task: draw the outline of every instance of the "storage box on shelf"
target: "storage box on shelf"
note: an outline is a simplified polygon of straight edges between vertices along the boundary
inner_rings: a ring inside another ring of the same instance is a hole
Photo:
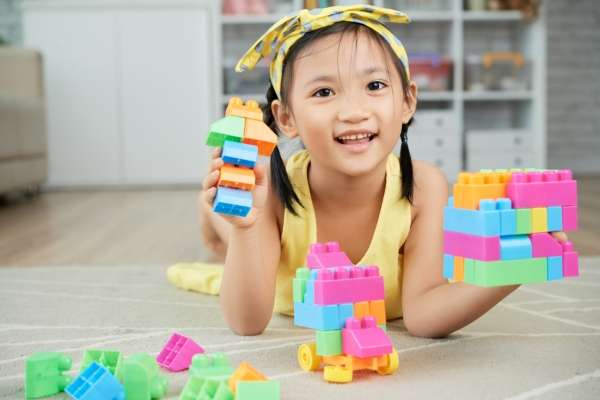
[[[532,137],[532,131],[525,129],[507,129],[503,130],[470,130],[466,132],[467,169],[472,170],[478,170],[484,168],[519,168],[528,167],[528,160],[533,150]]]

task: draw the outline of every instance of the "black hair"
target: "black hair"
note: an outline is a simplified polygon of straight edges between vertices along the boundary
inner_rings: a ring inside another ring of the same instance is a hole
[[[356,36],[363,25],[350,22],[340,22],[330,26],[306,33],[289,50],[282,66],[281,97],[282,105],[289,105],[289,92],[293,79],[293,68],[290,68],[302,50],[315,39],[336,33],[352,33]],[[271,183],[280,200],[287,210],[298,216],[294,202],[304,208],[291,183],[277,145],[271,155],[270,161]],[[406,124],[402,124],[400,135],[401,145],[399,159],[401,174],[402,197],[412,203],[414,188],[414,182],[412,161],[408,146],[407,137],[408,128],[413,121],[412,117]],[[279,136],[279,130],[271,110],[271,105],[273,101],[278,99],[276,92],[270,83],[266,95],[266,105],[262,106],[265,123]],[[405,99],[409,98],[410,94],[409,83],[406,70],[399,58],[393,55],[393,62],[400,75]],[[378,34],[370,29],[364,28],[366,32],[391,54],[394,54],[388,43]]]

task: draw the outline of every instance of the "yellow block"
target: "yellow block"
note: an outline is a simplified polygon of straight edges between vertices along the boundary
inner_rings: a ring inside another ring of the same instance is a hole
[[[548,232],[548,225],[547,208],[532,208],[532,233]]]

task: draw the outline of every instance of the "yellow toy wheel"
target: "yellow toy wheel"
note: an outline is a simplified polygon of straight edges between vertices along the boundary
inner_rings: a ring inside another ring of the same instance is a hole
[[[320,368],[321,361],[321,357],[317,355],[316,350],[316,343],[309,343],[307,344],[303,344],[299,347],[298,352],[298,362],[301,368],[305,371],[314,371]]]
[[[353,373],[352,369],[349,369],[338,366],[326,366],[324,369],[324,379],[329,382],[340,383],[346,383],[351,382],[353,377]]]
[[[393,349],[392,353],[388,354],[386,358],[386,364],[378,368],[377,372],[382,375],[392,374],[394,372],[398,369],[399,363],[399,359],[397,351]]]

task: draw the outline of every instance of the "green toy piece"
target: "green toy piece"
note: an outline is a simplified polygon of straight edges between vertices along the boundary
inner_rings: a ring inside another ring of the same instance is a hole
[[[469,259],[465,259],[464,266],[465,281],[482,286],[494,286],[547,282],[547,258],[529,258],[531,259],[487,261],[482,261]]]
[[[225,141],[241,142],[244,135],[244,119],[236,116],[227,116],[214,122],[210,127],[206,143],[208,146],[215,147],[223,147]]]
[[[228,380],[234,370],[227,356],[223,353],[218,352],[209,355],[205,354],[196,354],[192,359],[192,363],[189,369],[190,376],[196,376],[202,378],[212,378],[218,380]]]
[[[310,270],[305,267],[301,267],[296,270],[296,277],[292,280],[293,290],[293,302],[304,302],[304,295],[306,291],[306,283],[310,276]]]
[[[516,234],[528,234],[532,233],[532,209],[516,209]]]
[[[102,365],[121,382],[123,382],[122,378],[121,369],[123,358],[121,352],[110,350],[98,350],[95,349],[91,350],[86,350],[82,362],[80,371],[84,371],[93,361],[95,361]]]
[[[231,391],[227,380],[220,377],[210,377],[206,378],[191,374],[180,396],[179,400],[233,400],[235,397]]]
[[[241,381],[237,383],[236,390],[236,400],[280,400],[280,383],[277,381],[268,380],[266,381]]]
[[[158,365],[155,359],[149,355],[144,353],[139,353],[126,358],[121,368],[121,372],[124,384],[125,396],[126,400],[143,400],[160,399],[166,395],[168,387],[168,379],[160,374]]]
[[[343,350],[342,341],[342,330],[332,330],[330,331],[316,331],[316,349],[317,355],[324,356],[333,356],[342,354]]]
[[[71,367],[71,359],[63,354],[54,352],[37,352],[26,359],[25,382],[25,397],[29,399],[50,396],[62,392],[71,381],[71,377],[65,374]]]

